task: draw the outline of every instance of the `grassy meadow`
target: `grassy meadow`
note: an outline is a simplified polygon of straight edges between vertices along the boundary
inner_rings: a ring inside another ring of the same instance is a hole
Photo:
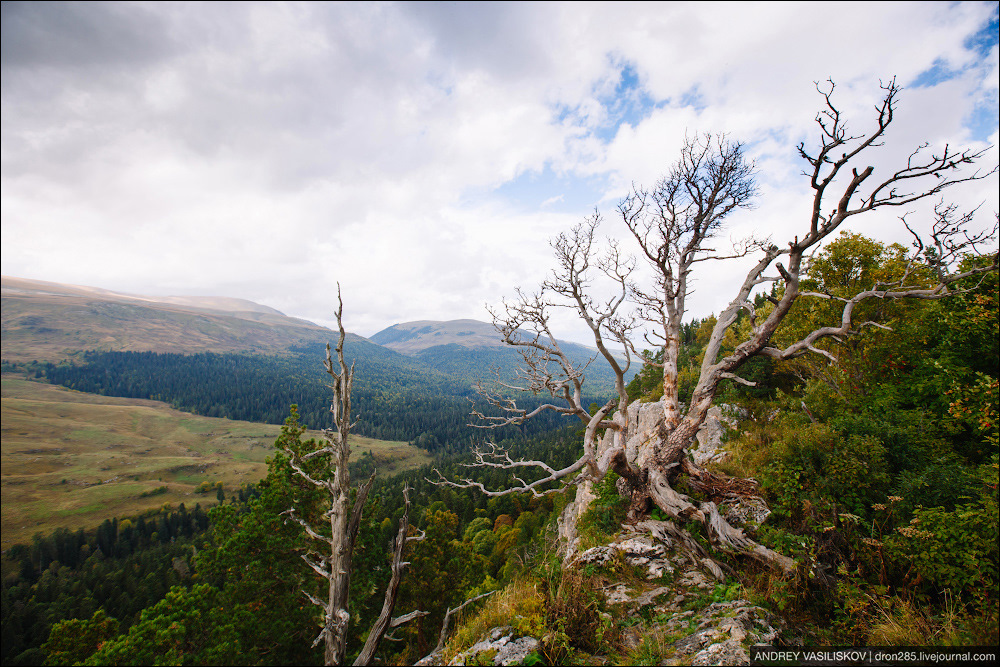
[[[241,484],[256,482],[266,474],[266,460],[273,452],[273,443],[280,431],[280,426],[197,416],[176,410],[161,402],[100,396],[10,376],[2,377],[2,548],[30,541],[32,535],[63,527],[73,529],[95,527],[108,517],[132,515],[165,503],[208,506],[217,503],[215,490],[203,494],[195,491],[203,482],[222,483],[228,498]],[[390,474],[429,462],[427,452],[403,443],[356,437],[352,439],[353,459],[370,450],[381,473]]]

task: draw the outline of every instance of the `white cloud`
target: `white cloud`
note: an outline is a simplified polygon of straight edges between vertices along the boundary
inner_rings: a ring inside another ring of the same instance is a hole
[[[652,183],[672,163],[686,131],[723,131],[747,142],[761,169],[762,198],[758,210],[734,219],[734,232],[790,233],[809,203],[794,145],[816,140],[813,117],[821,101],[812,81],[835,78],[838,104],[863,128],[878,98],[878,79],[897,75],[906,86],[936,65],[951,77],[906,89],[881,166],[921,141],[978,144],[969,123],[992,112],[992,141],[996,142],[997,46],[984,56],[966,44],[996,14],[995,3],[866,3],[860,7],[819,3],[333,4],[298,3],[106,5],[3,4],[3,273],[137,292],[219,294],[255,299],[294,315],[329,322],[333,284],[343,283],[349,325],[363,335],[407,319],[485,318],[483,305],[537,284],[550,267],[547,239],[579,221],[597,201],[608,212],[631,182]],[[585,179],[606,185],[586,201],[561,189],[538,198],[535,211],[509,200],[526,176],[545,172],[577,186]],[[729,273],[717,271],[700,286],[693,314],[720,309]],[[997,209],[995,179],[965,189],[963,198]],[[639,86],[620,90],[625,66]],[[894,235],[891,218],[870,229]]]

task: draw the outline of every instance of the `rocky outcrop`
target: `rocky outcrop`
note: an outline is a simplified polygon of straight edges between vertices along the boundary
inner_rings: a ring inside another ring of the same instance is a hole
[[[692,459],[697,465],[702,466],[708,463],[722,461],[726,456],[723,446],[727,428],[734,428],[738,427],[739,422],[733,409],[723,406],[712,406],[707,412],[706,418],[696,435],[696,444],[689,452]]]
[[[583,552],[572,560],[573,566],[580,566],[588,564],[607,565],[620,556],[627,565],[644,568],[648,579],[655,579],[675,572],[675,567],[666,556],[666,547],[648,535],[629,538],[609,545],[594,547]]]
[[[778,622],[771,613],[745,600],[712,603],[687,619],[676,618],[670,619],[677,627],[682,622],[690,626],[692,622],[697,623],[694,632],[674,643],[674,660],[692,655],[689,665],[747,665],[750,661],[748,648],[752,646],[771,645],[779,638],[779,631],[773,626]]]
[[[557,519],[557,526],[559,537],[560,548],[564,564],[568,564],[576,554],[579,542],[577,531],[577,524],[580,517],[585,513],[596,496],[592,493],[592,482],[584,481],[577,486],[575,500],[567,504],[563,511]]]
[[[602,617],[610,627],[618,626],[621,640],[610,655],[577,655],[574,659],[585,664],[609,664],[620,657],[643,655],[646,660],[655,655],[655,664],[700,665],[748,665],[750,646],[772,645],[779,640],[779,621],[768,611],[744,599],[724,600],[739,595],[740,587],[710,567],[682,542],[678,529],[669,522],[648,520],[635,526],[627,526],[609,543],[584,550],[572,557],[567,567],[586,571],[589,579],[604,598]],[[498,665],[520,664],[531,651],[545,652],[538,638],[519,636],[512,627],[494,627],[477,643],[454,657],[449,665],[489,664]]]
[[[606,544],[580,551],[577,523],[595,498],[590,481],[578,485],[575,500],[567,505],[557,520],[564,568],[580,568],[603,595],[605,611],[599,613],[610,626],[617,626],[623,641],[614,654],[643,655],[658,654],[658,664],[731,665],[749,663],[749,647],[756,645],[769,645],[778,640],[777,620],[769,612],[742,599],[726,600],[739,594],[739,587],[726,577],[730,567],[710,556],[701,543],[678,523],[650,519],[622,528],[621,532]],[[454,658],[450,664],[516,664],[533,650],[543,651],[537,639],[517,636],[512,628],[493,628],[488,636]],[[711,508],[713,518],[708,530],[719,530],[717,522],[742,535],[741,529],[752,530],[765,521],[770,512],[762,499],[739,490],[720,492],[714,502],[704,501],[702,508]],[[637,466],[644,466],[662,441],[662,403],[634,403],[628,407],[629,436],[625,448],[627,458]],[[712,407],[688,454],[699,464],[720,460],[725,454],[723,442],[727,427],[735,427],[742,415],[725,407]],[[608,655],[576,656],[590,664],[608,664]],[[608,431],[598,445],[598,456],[613,444],[614,434]]]
[[[667,532],[659,530],[637,538],[634,530],[625,532],[617,542],[586,550],[573,560],[574,568],[590,564],[614,568],[614,559],[621,558],[628,564],[646,567],[648,584],[625,582],[610,585],[602,589],[608,607],[619,612],[612,617],[653,620],[648,623],[630,623],[623,633],[623,643],[626,649],[636,649],[651,637],[657,638],[662,664],[721,665],[749,665],[749,647],[757,645],[771,645],[779,639],[779,620],[766,610],[742,599],[713,603],[718,584],[716,577],[676,544],[659,538]]]
[[[465,665],[469,664],[480,665],[486,664],[501,665],[520,665],[530,652],[537,651],[540,645],[538,639],[522,636],[518,637],[516,632],[510,625],[491,629],[486,638],[454,657],[448,664],[453,665]]]

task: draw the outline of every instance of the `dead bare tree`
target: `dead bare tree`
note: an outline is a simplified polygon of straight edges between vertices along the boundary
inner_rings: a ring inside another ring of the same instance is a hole
[[[672,171],[649,192],[636,188],[619,204],[619,214],[657,278],[651,287],[631,285],[632,266],[612,243],[610,254],[596,261],[593,246],[597,215],[553,243],[559,268],[534,297],[522,294],[493,320],[506,342],[523,352],[522,385],[503,388],[547,392],[563,401],[528,412],[518,409],[515,399],[486,391],[484,395],[503,415],[483,418],[488,426],[519,423],[546,409],[578,416],[587,425],[582,458],[558,471],[539,461],[515,461],[494,446],[477,451],[476,465],[541,470],[540,479],[493,491],[472,480],[437,480],[444,485],[478,488],[491,495],[528,491],[536,494],[559,479],[596,480],[612,469],[625,479],[632,498],[630,517],[640,521],[654,504],[673,518],[703,522],[714,549],[750,556],[791,574],[793,561],[754,542],[722,517],[715,502],[726,495],[753,493],[754,484],[714,474],[694,464],[685,454],[724,380],[748,383],[736,374],[748,359],[759,355],[782,361],[812,352],[831,355],[815,346],[819,339],[850,336],[861,325],[853,321],[854,306],[867,299],[937,299],[955,292],[957,282],[997,268],[997,254],[984,264],[962,271],[955,268],[961,255],[980,252],[980,245],[992,235],[968,233],[969,216],[955,216],[955,208],[942,207],[928,240],[917,234],[910,270],[899,281],[842,298],[841,318],[780,349],[770,341],[798,298],[835,298],[799,289],[805,259],[850,218],[886,207],[899,207],[934,196],[959,183],[985,178],[997,169],[962,174],[959,169],[979,161],[985,152],[944,148],[936,154],[918,146],[899,169],[880,178],[863,161],[872,147],[880,146],[894,113],[900,89],[894,80],[884,85],[874,128],[864,135],[851,135],[833,100],[834,84],[816,85],[826,104],[816,117],[821,139],[815,153],[798,146],[813,193],[813,208],[802,232],[783,247],[752,238],[727,254],[709,247],[729,213],[750,206],[756,193],[754,170],[740,144],[712,136],[688,138]],[[685,412],[679,404],[677,364],[682,323],[692,272],[700,262],[730,259],[758,252],[761,256],[735,290],[735,297],[719,316],[706,347],[699,377]],[[655,344],[662,350],[664,387],[662,426],[656,438],[636,443],[628,431],[623,372],[603,343],[609,337],[635,354],[630,337],[637,323],[621,313],[627,298],[637,305],[638,319],[654,326]],[[550,296],[562,297],[558,305],[570,305],[593,332],[597,348],[617,374],[617,396],[591,417],[580,402],[584,372],[567,361],[549,327]],[[619,288],[614,298],[599,303],[589,296],[592,263]],[[744,309],[749,313],[750,332],[731,352],[723,353],[723,339]],[[672,488],[680,473],[709,499],[697,502]],[[765,308],[757,310],[751,297],[756,287],[768,284],[780,286]],[[596,430],[605,429],[610,433],[597,442]]]
[[[610,467],[624,476],[630,471],[620,451],[609,451],[602,457],[596,452],[599,431],[609,428],[623,431],[628,427],[624,414],[628,405],[625,377],[631,363],[632,353],[627,341],[635,325],[634,318],[621,314],[629,295],[628,279],[634,268],[633,262],[623,256],[613,241],[600,257],[595,257],[595,233],[601,217],[596,213],[566,234],[562,234],[552,242],[558,267],[537,293],[529,296],[519,290],[517,301],[504,304],[504,312],[492,311],[494,325],[506,343],[518,349],[524,363],[517,368],[515,383],[496,381],[496,389],[480,385],[478,390],[488,403],[501,409],[501,416],[488,416],[475,410],[472,414],[488,427],[521,423],[547,410],[576,417],[585,425],[584,456],[566,468],[557,471],[541,461],[515,461],[493,444],[474,449],[476,466],[512,469],[541,469],[544,475],[531,483],[516,476],[517,486],[501,490],[489,490],[482,483],[469,479],[456,482],[445,479],[439,472],[437,483],[463,488],[476,488],[488,495],[495,496],[515,492],[530,492],[536,495],[549,483],[583,471],[588,479],[600,479]],[[598,352],[613,370],[615,377],[615,396],[592,415],[583,403],[584,367],[576,366],[563,351],[550,326],[550,310],[560,306],[572,308],[591,330]],[[553,400],[528,411],[518,407],[515,396],[521,392],[548,393]],[[610,286],[607,297],[600,301],[588,291],[597,275],[603,277]],[[609,339],[625,348],[624,366],[607,346]]]
[[[326,350],[325,370],[333,379],[333,398],[330,409],[335,427],[323,431],[326,445],[301,455],[289,448],[285,449],[295,473],[311,484],[327,491],[331,504],[323,515],[329,526],[329,536],[321,525],[314,525],[290,508],[284,514],[299,524],[310,538],[321,545],[321,551],[311,550],[301,556],[311,568],[328,582],[328,597],[324,601],[304,590],[311,602],[323,609],[323,626],[312,646],[325,641],[325,665],[344,665],[349,618],[349,598],[353,551],[367,497],[375,478],[375,473],[358,489],[352,508],[349,503],[352,489],[348,465],[350,450],[349,436],[353,427],[351,405],[354,365],[347,366],[344,355],[345,331],[342,321],[343,306],[338,283],[338,309],[336,314],[339,332],[335,363],[328,343]],[[404,489],[404,511],[395,541],[390,580],[381,614],[374,624],[365,644],[354,665],[368,665],[386,631],[424,613],[415,611],[397,619],[392,618],[402,570],[407,564],[402,558],[405,545],[412,541],[422,539],[422,535],[408,536],[410,500],[408,490]]]

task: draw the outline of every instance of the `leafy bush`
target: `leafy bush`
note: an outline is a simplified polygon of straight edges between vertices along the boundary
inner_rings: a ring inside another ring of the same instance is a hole
[[[898,481],[896,495],[903,498],[900,509],[903,515],[907,517],[911,516],[916,507],[921,506],[927,508],[941,508],[947,511],[951,511],[968,499],[974,492],[974,478],[967,467],[952,458],[942,458],[919,470],[902,472]]]
[[[909,525],[898,528],[896,534],[886,539],[886,546],[890,556],[910,564],[913,572],[932,590],[950,589],[954,593],[971,597],[984,594],[993,599],[994,605],[998,596],[998,541],[1000,537],[1000,514],[997,501],[996,460],[994,455],[994,465],[983,466],[981,496],[975,501],[951,510],[940,507],[917,508]]]
[[[875,438],[854,435],[844,436],[825,424],[811,424],[786,433],[775,446],[775,460],[764,468],[761,481],[764,487],[777,501],[774,513],[788,517],[797,516],[802,510],[804,500],[822,507],[834,506],[858,515],[864,515],[870,505],[883,495],[888,481],[885,465],[885,447]]]
[[[585,540],[596,544],[605,542],[613,535],[619,531],[622,523],[625,519],[630,499],[619,495],[616,484],[619,476],[610,470],[601,481],[594,485],[593,492],[596,497],[591,503],[587,511],[581,516],[577,527],[580,534]]]

